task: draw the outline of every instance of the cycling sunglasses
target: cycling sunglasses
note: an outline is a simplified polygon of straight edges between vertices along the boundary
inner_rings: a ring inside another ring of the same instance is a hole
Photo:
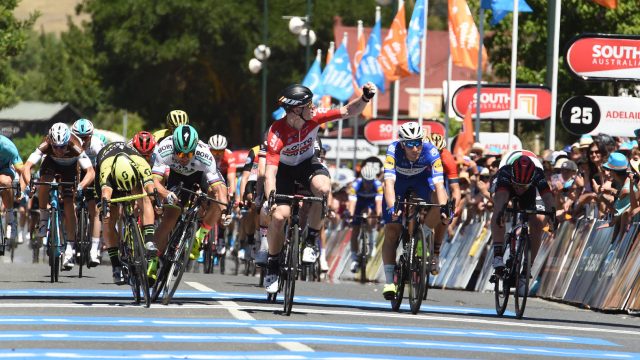
[[[56,144],[52,145],[53,148],[57,150],[61,150],[67,147],[67,144],[61,145],[54,145]]]
[[[420,139],[417,139],[413,140],[403,141],[404,146],[411,148],[415,148],[419,147],[423,145],[423,141]]]
[[[187,158],[190,159],[194,156],[194,152],[185,153],[179,152],[175,154],[177,155],[176,156],[181,159]]]

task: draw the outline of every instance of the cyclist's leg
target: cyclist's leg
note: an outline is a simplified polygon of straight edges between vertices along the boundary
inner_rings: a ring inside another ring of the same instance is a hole
[[[97,205],[96,200],[95,193],[96,192],[92,191],[87,193],[87,204],[89,215],[91,233],[90,234],[91,238],[90,261],[92,266],[97,266],[100,262],[100,236],[102,224],[99,218],[99,214],[97,210]]]
[[[500,217],[509,200],[510,194],[508,190],[497,190],[494,194],[493,198],[494,206],[494,211],[491,220],[491,230],[494,254],[493,266],[496,270],[504,267],[503,257],[504,245],[504,237],[505,233],[504,220],[499,218]]]
[[[75,190],[65,186],[61,191],[63,197],[64,215],[64,226],[67,242],[66,248],[63,259],[63,268],[69,269],[73,267],[75,262],[75,242],[77,221],[76,219],[75,204],[73,191]],[[76,164],[66,166],[58,166],[63,182],[73,182],[76,178]]]
[[[12,242],[14,241],[17,229],[15,216],[13,211],[14,205],[14,190],[8,189],[1,192],[2,203],[6,213],[5,222],[6,229],[5,236]],[[13,184],[13,178],[15,177],[15,173],[12,168],[9,166],[0,170],[0,186],[7,187],[11,187]]]
[[[113,282],[118,285],[122,285],[126,283],[122,265],[119,255],[118,233],[117,232],[116,227],[119,217],[119,210],[117,206],[111,204],[109,214],[110,214],[109,218],[103,220],[103,238],[112,266]],[[114,198],[120,196],[119,194],[114,194]]]
[[[181,205],[187,197],[180,194],[180,199],[179,204],[170,205],[166,204],[163,207],[163,211],[159,221],[159,224],[155,232],[155,239],[159,254],[163,254],[167,245],[171,232],[175,226],[180,216],[182,210]],[[190,186],[194,183],[189,181],[189,177],[170,171],[167,179],[166,188],[172,191],[181,183],[186,187]]]
[[[222,212],[223,206],[218,204],[211,204],[207,209],[197,232],[196,231],[194,246],[192,249],[191,256],[194,260],[198,256],[202,242],[213,226],[221,220]],[[219,201],[226,202],[228,196],[226,183],[218,179],[202,177],[201,184],[206,191],[208,196],[214,198]],[[222,227],[219,227],[218,233],[224,233]]]
[[[304,172],[304,178],[298,180],[303,180],[308,183],[303,183],[306,187],[310,189],[314,196],[319,197],[327,197],[331,190],[331,182],[329,172],[314,156],[309,162]],[[311,204],[308,215],[308,221],[307,248],[304,249],[303,256],[303,261],[308,262],[315,262],[317,255],[313,247],[317,242],[318,235],[321,230],[322,220],[321,216],[322,204],[315,202]]]

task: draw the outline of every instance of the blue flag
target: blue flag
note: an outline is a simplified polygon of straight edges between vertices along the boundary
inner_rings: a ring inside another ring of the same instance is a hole
[[[407,40],[408,60],[409,70],[414,73],[419,73],[421,53],[421,41],[424,34],[425,25],[424,12],[424,0],[417,0],[414,7],[408,30]]]
[[[272,118],[276,121],[277,121],[281,119],[286,115],[286,111],[281,107],[279,107],[274,111],[272,113]]]
[[[317,56],[314,62],[309,69],[308,73],[307,73],[302,82],[302,85],[308,87],[313,93],[313,103],[317,104],[320,100],[324,93],[322,82],[322,74],[321,69],[320,60]]]
[[[481,8],[488,9],[492,10],[492,16],[491,25],[494,26],[498,24],[507,14],[509,12],[513,12],[513,0],[481,0]],[[527,4],[525,0],[519,0],[518,6],[519,12],[533,12],[532,8]]]
[[[380,92],[384,94],[385,88],[385,80],[383,71],[377,59],[379,55],[381,47],[381,24],[378,20],[371,31],[365,51],[356,71],[356,81],[359,87],[361,87],[368,82],[374,83]]]
[[[322,75],[322,85],[324,89],[324,94],[329,95],[345,103],[353,95],[354,91],[352,83],[352,75],[351,64],[345,44],[343,44],[337,49],[330,62],[326,67]]]

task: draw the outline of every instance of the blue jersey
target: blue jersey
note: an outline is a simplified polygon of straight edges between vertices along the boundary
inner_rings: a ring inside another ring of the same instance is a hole
[[[424,179],[433,189],[433,185],[444,181],[443,174],[443,165],[437,148],[429,142],[423,142],[422,150],[416,161],[412,162],[406,158],[405,151],[402,147],[400,141],[396,141],[388,146],[384,167],[384,179],[391,179],[397,182],[405,182],[408,180]]]
[[[12,166],[10,165],[19,166],[22,164],[22,160],[20,156],[17,148],[13,142],[8,138],[6,136],[0,135],[0,168],[6,168]]]
[[[349,200],[355,201],[358,200],[370,201],[374,200],[381,200],[383,196],[383,191],[382,184],[379,180],[375,179],[372,181],[366,181],[362,178],[358,178],[353,182],[351,187],[349,190]]]

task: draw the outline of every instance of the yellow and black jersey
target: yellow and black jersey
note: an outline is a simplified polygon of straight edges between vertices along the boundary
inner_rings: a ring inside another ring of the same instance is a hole
[[[160,141],[169,136],[173,134],[172,133],[169,129],[163,129],[153,132],[153,135],[155,139],[156,143],[160,143]]]
[[[123,142],[113,142],[108,144],[98,153],[97,160],[98,176],[96,177],[98,181],[97,185],[100,189],[104,187],[109,187],[115,190],[115,181],[112,177],[111,172],[115,157],[120,154],[127,154],[132,161],[133,168],[137,171],[142,182],[143,186],[153,182],[151,168],[145,158],[136,150]]]

